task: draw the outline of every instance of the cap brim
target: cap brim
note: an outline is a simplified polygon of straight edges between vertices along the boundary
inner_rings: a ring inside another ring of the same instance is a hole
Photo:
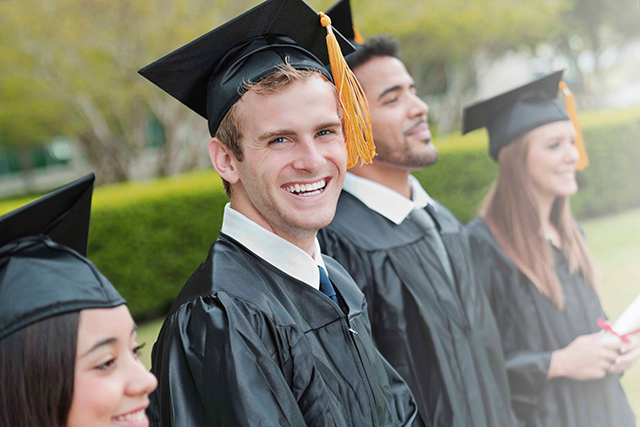
[[[474,130],[490,125],[493,119],[520,100],[529,96],[536,96],[542,98],[555,99],[559,90],[559,84],[564,70],[560,70],[529,83],[489,99],[475,103],[465,108],[463,112],[463,128],[462,133],[465,134]]]

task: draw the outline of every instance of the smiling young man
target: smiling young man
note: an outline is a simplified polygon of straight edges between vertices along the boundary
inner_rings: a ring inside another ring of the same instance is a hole
[[[143,75],[208,119],[212,136],[208,149],[214,168],[222,178],[231,202],[225,207],[222,229],[208,256],[185,285],[169,313],[152,354],[153,371],[160,381],[157,393],[152,396],[150,417],[154,426],[250,426],[254,425],[321,426],[385,426],[422,425],[406,384],[376,350],[371,337],[364,296],[346,272],[334,261],[321,255],[316,238],[317,230],[331,222],[346,172],[348,150],[353,141],[344,135],[347,119],[327,68],[326,30],[320,26],[320,17],[302,0],[270,0],[140,71]]]
[[[469,250],[469,244],[460,224],[445,207],[430,197],[410,172],[434,165],[439,154],[432,142],[427,119],[428,107],[417,95],[414,82],[399,58],[399,44],[389,37],[380,36],[370,40],[347,58],[369,101],[372,129],[378,155],[371,163],[354,168],[347,175],[333,222],[318,234],[323,251],[340,262],[354,279],[367,298],[374,340],[381,353],[409,384],[425,423],[436,426],[481,427],[513,426],[508,385],[498,332],[485,297],[477,284]]]

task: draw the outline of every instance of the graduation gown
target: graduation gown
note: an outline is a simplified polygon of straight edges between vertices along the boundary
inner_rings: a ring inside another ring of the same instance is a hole
[[[417,225],[406,219],[399,226],[367,207],[350,193],[342,191],[335,218],[329,226],[319,232],[318,237],[323,251],[339,262],[354,279],[367,298],[374,340],[381,353],[408,383],[425,422],[437,427],[490,427],[513,426],[508,387],[499,335],[486,299],[477,286],[469,252],[468,241],[455,217],[442,204],[435,204],[443,242],[449,255],[456,283],[451,284],[440,262]]]
[[[634,416],[619,381],[619,375],[610,374],[601,380],[577,381],[566,378],[547,379],[552,352],[565,347],[577,337],[599,331],[597,318],[606,318],[596,292],[586,283],[580,274],[570,275],[567,258],[562,252],[554,247],[556,271],[565,297],[565,310],[558,310],[547,297],[542,295],[526,276],[520,272],[500,248],[483,220],[475,217],[467,226],[478,273],[495,315],[501,334],[511,391],[512,405],[518,418],[524,426],[569,427],[635,427]]]
[[[152,355],[152,370],[159,382],[156,392],[152,394],[149,415],[153,426],[205,427],[220,426],[409,426],[418,415],[407,386],[394,370],[378,355],[372,341],[364,296],[343,269],[334,261],[325,256],[324,263],[341,301],[342,309],[321,292],[274,267],[228,236],[222,234],[212,247],[207,258],[193,274],[182,290],[163,325]]]

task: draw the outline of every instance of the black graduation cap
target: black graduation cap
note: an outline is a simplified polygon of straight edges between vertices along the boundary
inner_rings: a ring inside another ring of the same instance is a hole
[[[332,26],[336,29],[353,44],[356,37],[355,29],[354,28],[350,3],[350,0],[340,0],[327,9],[326,14],[331,18]]]
[[[44,196],[37,200],[0,217],[0,247],[20,237],[42,234],[48,235],[52,240],[71,248],[86,257],[92,194],[95,175],[89,174]]]
[[[527,84],[487,100],[473,104],[465,108],[463,114],[463,134],[485,126],[489,132],[490,154],[497,161],[500,149],[509,144],[519,137],[536,128],[552,122],[570,120],[565,109],[555,101],[558,93],[563,70],[560,70]]]
[[[0,339],[30,324],[58,314],[90,308],[105,308],[118,306],[126,302],[108,281],[86,257],[92,189],[95,177],[91,174],[46,195],[39,199],[0,218]]]
[[[267,0],[254,8],[193,41],[140,70],[140,74],[203,117],[208,119],[210,134],[214,135],[227,112],[241,96],[241,88],[245,82],[257,82],[275,71],[287,59],[295,69],[310,69],[319,71],[332,81],[332,77],[326,67],[329,63],[326,38],[328,32],[321,26],[319,14],[302,0]],[[344,55],[351,53],[354,49],[345,38],[336,31],[336,37]]]

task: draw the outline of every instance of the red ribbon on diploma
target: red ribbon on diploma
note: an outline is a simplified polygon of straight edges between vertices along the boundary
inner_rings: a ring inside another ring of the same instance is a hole
[[[626,334],[621,335],[617,333],[613,330],[610,322],[606,321],[601,318],[599,318],[597,322],[600,327],[604,330],[613,334],[617,336],[623,340],[623,342],[630,342],[629,336],[638,333],[640,333],[640,329],[635,330],[630,332]]]

